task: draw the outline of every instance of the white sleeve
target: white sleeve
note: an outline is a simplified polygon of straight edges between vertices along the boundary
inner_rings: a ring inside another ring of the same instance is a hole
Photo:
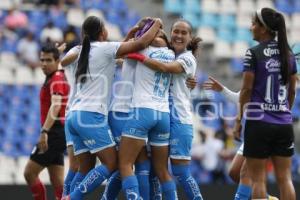
[[[75,46],[68,51],[65,56],[67,56],[71,54],[78,53],[79,53],[81,49],[81,45],[77,45]]]
[[[239,101],[240,90],[239,92],[234,92],[230,90],[226,87],[224,87],[221,93],[229,100],[235,103],[238,103]]]
[[[194,76],[197,66],[196,60],[194,56],[191,54],[185,54],[181,55],[175,60],[180,63],[184,70],[186,74],[190,77],[190,76]]]
[[[116,54],[118,50],[121,45],[121,42],[109,42],[109,55],[112,55],[113,60],[114,59],[116,58]]]

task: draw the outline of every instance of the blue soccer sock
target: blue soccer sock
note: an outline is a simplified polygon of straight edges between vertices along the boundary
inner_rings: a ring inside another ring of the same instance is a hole
[[[77,172],[72,181],[70,187],[70,191],[69,193],[73,192],[75,188],[77,188],[83,179],[84,179],[85,175],[80,172]]]
[[[150,169],[151,165],[149,160],[146,160],[146,161],[139,163],[135,164],[135,173],[138,181],[139,187],[140,196],[141,196],[143,200],[149,200],[150,198],[150,188],[149,179]]]
[[[152,167],[151,167],[149,179],[150,179],[150,199],[153,200],[162,200],[162,195],[161,186],[159,180],[154,171]]]
[[[237,191],[235,195],[235,199],[233,200],[249,200],[251,196],[252,190],[253,189],[249,186],[241,184],[239,184]]]
[[[65,177],[63,189],[63,196],[69,195],[70,191],[70,188],[72,181],[76,174],[76,172],[72,171],[74,170],[69,169],[66,177]]]
[[[136,199],[140,199],[140,196],[138,182],[137,178],[134,174],[133,176],[128,176],[124,178],[123,177],[122,184],[122,188],[125,194],[127,200]]]
[[[192,176],[189,167],[189,165],[172,165],[172,170],[173,174],[177,179],[180,184],[183,188],[188,199],[193,200],[201,200],[203,199],[198,185],[195,180]]]
[[[165,200],[176,200],[178,199],[177,195],[176,186],[175,182],[172,180],[170,181],[164,182],[161,184],[163,195]]]
[[[106,166],[102,165],[100,165],[93,169],[88,173],[84,179],[80,184],[70,195],[71,199],[74,200],[79,200],[83,199],[83,196],[88,193],[92,191],[97,187],[100,186],[101,183],[109,177],[110,173]]]
[[[117,197],[122,188],[122,182],[119,171],[117,171],[113,173],[109,179],[105,188],[105,190],[102,196],[101,200],[115,200]]]

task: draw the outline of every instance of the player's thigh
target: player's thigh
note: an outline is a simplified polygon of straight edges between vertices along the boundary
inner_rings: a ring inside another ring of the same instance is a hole
[[[275,175],[278,182],[280,183],[291,179],[291,157],[275,156],[271,156],[274,168]]]

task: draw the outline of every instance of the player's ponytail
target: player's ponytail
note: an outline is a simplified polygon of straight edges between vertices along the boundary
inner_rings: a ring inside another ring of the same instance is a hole
[[[257,15],[259,19],[259,20],[267,29],[270,33],[270,35],[274,37],[274,39],[277,34],[279,53],[280,51],[281,72],[282,80],[283,84],[287,84],[289,82],[289,78],[291,70],[290,58],[291,54],[291,50],[289,46],[287,38],[285,21],[284,16],[280,13],[270,8],[264,8],[259,11],[257,11]]]
[[[82,47],[81,52],[79,57],[77,69],[75,74],[76,82],[85,83],[86,79],[86,75],[88,71],[89,62],[90,44],[91,42],[96,41],[99,39],[99,34],[102,33],[104,25],[99,18],[98,18],[94,16],[89,16],[84,22],[82,26],[82,32],[83,36]]]
[[[193,37],[189,44],[188,43],[187,50],[191,50],[194,56],[195,56],[195,55],[198,50],[200,46],[199,45],[202,40],[200,37]]]
[[[278,13],[279,14],[275,16],[276,18],[276,27],[275,27],[278,32],[278,45],[280,53],[281,63],[281,72],[283,83],[286,84],[289,82],[289,76],[291,72],[290,55],[291,50],[288,43],[286,31],[286,27],[284,18],[282,14]]]

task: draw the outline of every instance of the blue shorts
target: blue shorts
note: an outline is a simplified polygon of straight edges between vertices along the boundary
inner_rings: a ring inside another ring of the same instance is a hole
[[[73,111],[69,113],[71,119],[67,121],[66,125],[71,134],[71,137],[73,141],[74,151],[74,155],[78,155],[86,152],[95,153],[109,147],[115,146],[115,143],[107,122],[107,117],[102,114],[94,112],[80,111]]]
[[[145,108],[135,108],[130,114],[132,117],[126,124],[123,130],[122,135],[123,136],[148,141],[150,145],[155,146],[164,146],[169,145],[170,129],[170,114],[167,112],[162,112],[151,109]]]
[[[117,145],[118,147],[119,145],[123,129],[126,123],[130,118],[131,114],[130,116],[129,113],[119,112],[110,111],[108,115],[108,123],[110,128],[112,132],[112,134]]]
[[[66,143],[67,147],[69,146],[73,146],[73,141],[71,137],[71,134],[67,125],[67,124],[70,119],[70,114],[68,113],[65,118],[65,127],[64,125],[65,135]]]
[[[191,149],[193,137],[193,126],[189,124],[173,123],[171,123],[170,142],[170,158],[174,159],[187,160],[191,160]]]

